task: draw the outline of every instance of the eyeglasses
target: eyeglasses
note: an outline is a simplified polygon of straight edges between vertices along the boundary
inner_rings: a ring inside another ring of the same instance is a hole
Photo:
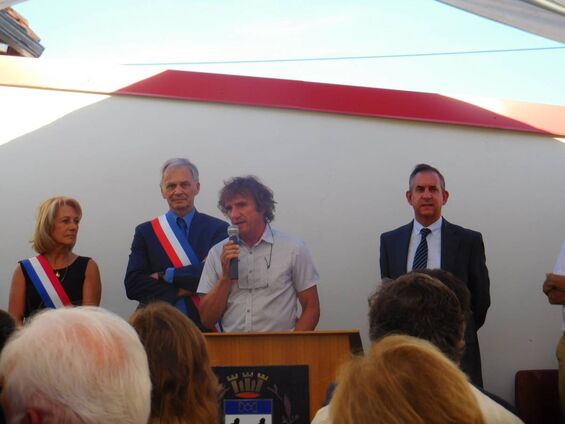
[[[270,248],[269,259],[265,258],[265,262],[268,270],[269,269],[270,269],[272,258],[272,254],[274,242],[274,234],[269,222],[267,225],[269,228],[272,238],[272,243],[270,243]]]

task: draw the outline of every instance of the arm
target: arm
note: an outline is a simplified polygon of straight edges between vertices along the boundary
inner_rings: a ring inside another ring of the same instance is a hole
[[[483,240],[481,234],[477,232],[477,237],[474,238],[470,253],[468,286],[471,293],[471,308],[473,313],[475,324],[477,330],[484,324],[490,303],[490,283],[488,271],[486,264],[486,260]]]
[[[565,305],[565,275],[555,274],[551,273],[546,274],[546,279],[543,285],[543,291],[547,296],[550,304],[556,304]]]
[[[197,239],[191,241],[193,248],[204,258],[200,263],[196,263],[189,266],[174,269],[173,285],[181,290],[181,293],[188,294],[196,293],[203,270],[205,260],[209,250],[215,245],[227,237],[227,228],[228,224],[222,221],[217,220],[215,221],[205,221],[200,228],[201,230]]]
[[[297,294],[298,299],[302,308],[302,313],[297,322],[295,327],[295,331],[310,331],[315,329],[320,317],[320,304],[317,290],[317,286],[313,286]]]
[[[379,260],[380,266],[381,278],[387,278],[391,275],[390,274],[388,267],[389,262],[388,257],[388,253],[386,248],[386,244],[382,234],[381,233],[380,240],[380,256]]]
[[[10,291],[8,311],[15,320],[18,326],[22,326],[25,311],[26,293],[26,283],[24,274],[19,263],[13,274]]]
[[[99,268],[94,260],[90,259],[87,265],[83,287],[82,300],[82,305],[86,305],[99,306],[101,298],[101,282]]]
[[[171,304],[175,302],[178,296],[178,289],[171,284],[155,279],[151,275],[156,272],[165,270],[159,269],[152,269],[150,258],[149,245],[142,232],[139,225],[135,231],[125,277],[125,288],[128,299],[136,300],[143,303],[148,303],[155,300],[161,300]]]
[[[235,244],[230,240],[223,246],[220,259],[222,272],[222,276],[208,293],[201,295],[200,312],[201,319],[204,325],[209,328],[213,328],[216,323],[220,320],[226,308],[233,281],[229,279],[229,264],[231,259],[237,259],[240,249],[239,245]],[[213,262],[207,262],[204,270],[202,279],[208,279],[215,274],[211,268],[213,268]]]
[[[198,286],[204,267],[204,262],[199,262],[201,263],[197,263],[179,268],[174,268],[174,274],[172,284],[179,289],[179,293],[183,293],[183,295],[188,295],[196,293]]]

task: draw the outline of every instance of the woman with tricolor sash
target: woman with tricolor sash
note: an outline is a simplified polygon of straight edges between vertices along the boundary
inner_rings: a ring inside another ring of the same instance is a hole
[[[77,255],[73,251],[77,238],[82,212],[79,202],[69,197],[58,196],[49,199],[40,205],[37,215],[37,219],[32,246],[39,255],[20,261],[12,277],[9,305],[9,311],[20,325],[32,314],[40,309],[84,305],[99,305],[101,296],[101,286],[99,268],[92,258]]]

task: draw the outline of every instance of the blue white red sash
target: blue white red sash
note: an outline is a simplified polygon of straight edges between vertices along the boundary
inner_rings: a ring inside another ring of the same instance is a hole
[[[176,222],[175,217],[171,214],[164,214],[150,221],[157,238],[172,264],[176,269],[184,266],[188,266],[199,262],[198,257],[190,245],[186,236]],[[190,297],[197,310],[200,310],[200,297],[194,293]],[[184,303],[184,299],[180,298],[175,305],[179,309],[186,314],[186,307]],[[219,331],[216,327],[213,331]]]
[[[46,306],[50,308],[55,308],[72,305],[68,296],[44,255],[38,255],[38,256],[23,260],[22,263],[30,279],[40,296]]]
[[[165,214],[151,220],[151,225],[161,245],[175,268],[186,266],[199,262],[198,258],[188,241],[186,236],[177,224],[174,216]]]

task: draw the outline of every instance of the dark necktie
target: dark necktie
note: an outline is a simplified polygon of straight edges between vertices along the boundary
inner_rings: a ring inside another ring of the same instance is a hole
[[[183,232],[184,236],[188,239],[188,229],[186,221],[181,217],[177,217],[177,223]]]
[[[188,315],[188,309],[186,305],[185,298],[181,297],[176,301],[175,305],[177,309],[178,309],[186,315]],[[181,217],[177,217],[177,224],[181,229],[186,239],[188,239],[188,229],[186,221]]]
[[[414,270],[426,268],[427,267],[428,253],[428,247],[426,238],[431,232],[431,230],[427,228],[422,228],[420,232],[421,236],[421,240],[418,246],[414,257],[412,269]]]

